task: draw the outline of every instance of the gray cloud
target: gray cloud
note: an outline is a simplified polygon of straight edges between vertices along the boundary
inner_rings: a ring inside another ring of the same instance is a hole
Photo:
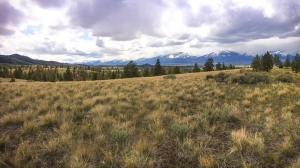
[[[233,5],[232,2],[228,1],[224,4],[225,14],[221,18],[217,18],[213,11],[208,7],[202,7],[197,16],[192,16],[192,14],[187,14],[186,22],[188,26],[192,27],[196,26],[200,26],[204,24],[208,24],[215,25],[217,29],[212,30],[212,34],[205,40],[209,42],[229,43],[233,43],[243,41],[248,41],[273,37],[275,36],[283,38],[299,36],[299,31],[295,31],[295,26],[300,24],[300,2],[295,0],[288,1],[278,0],[273,2],[273,7],[279,12],[271,18],[265,17],[262,9],[255,9],[250,7],[246,7],[240,8],[234,10],[230,8]],[[226,8],[225,9],[225,5],[229,7]]]
[[[68,26],[64,25],[53,25],[48,27],[51,29],[54,30],[63,30],[68,28]]]
[[[113,55],[119,55],[120,53],[118,49],[112,48],[104,48],[100,51],[104,54]]]
[[[15,34],[13,33],[16,31],[12,30],[2,27],[0,27],[0,35],[10,35]]]
[[[65,4],[66,0],[31,0],[33,1],[39,6],[43,8],[56,8],[61,7]]]
[[[183,34],[176,37],[177,40],[185,40],[189,39],[191,35],[189,34],[184,34],[186,33]]]
[[[118,55],[120,54],[119,50],[120,51],[119,49],[109,47],[105,47],[105,44],[103,40],[101,39],[97,39],[96,42],[96,46],[100,47],[101,48],[100,52],[101,50],[102,54],[114,55]]]
[[[169,46],[182,45],[186,43],[185,41],[181,42],[183,41],[179,41],[169,40],[165,45],[165,46]]]
[[[160,24],[159,22],[161,14],[162,13],[164,4],[161,0],[145,1],[147,0],[136,1],[114,0],[93,0],[87,1],[82,0],[78,1],[74,1],[74,3],[68,12],[70,16],[71,20],[71,24],[85,28],[91,29],[94,36],[110,37],[114,40],[125,41],[134,39],[138,37],[140,33],[146,34],[152,36],[162,36],[155,29]]]
[[[100,39],[97,39],[96,44],[98,47],[104,47],[104,41]]]
[[[23,17],[22,13],[9,4],[9,3],[5,1],[1,2],[0,0],[0,35],[12,35],[14,32],[15,31],[8,28],[6,27],[9,26],[13,26],[18,25],[21,21]]]
[[[69,51],[68,55],[77,55],[81,56],[90,57],[98,58],[99,54],[95,52],[88,53],[78,50],[74,51],[76,52],[72,52],[70,53]]]
[[[197,12],[192,12],[192,7],[187,0],[176,0],[172,2],[184,16],[185,24],[189,27],[199,27],[203,25],[215,25],[216,29],[211,30],[211,35],[205,41],[209,42],[230,43],[241,41],[249,41],[262,38],[269,38],[275,36],[283,38],[295,36],[299,36],[299,31],[293,29],[300,23],[300,3],[296,0],[285,1],[283,0],[276,0],[272,1],[273,8],[277,10],[278,14],[271,18],[264,17],[264,10],[260,8],[256,9],[249,6],[245,6],[241,8],[231,8],[236,5],[230,0],[222,1],[222,6],[224,13],[220,16],[219,12],[206,5],[201,6]],[[95,0],[85,1],[81,0],[75,2],[69,10],[69,14],[71,19],[71,24],[85,28],[91,29],[93,36],[109,37],[113,40],[122,41],[132,40],[138,38],[140,34],[144,34],[159,37],[165,37],[156,29],[165,23],[160,22],[161,15],[168,7],[162,0],[148,1],[144,0],[140,1],[134,0],[117,0],[113,1],[109,0]],[[183,34],[174,38],[178,40],[185,40],[190,38],[190,34]],[[174,43],[170,42],[170,45],[181,45],[178,42]],[[157,46],[151,44],[150,47],[155,47]]]
[[[228,42],[247,41],[255,39],[268,38],[275,36],[283,36],[287,32],[293,31],[295,26],[298,23],[292,20],[282,21],[281,22],[277,15],[272,18],[268,18],[264,17],[262,11],[256,10],[249,8],[245,9],[241,9],[237,11],[228,11],[228,17],[229,23],[225,24],[221,24],[219,29],[214,33],[216,37],[220,37],[220,42]],[[300,18],[299,16],[294,16]]]
[[[188,27],[197,27],[201,26],[205,24],[210,24],[217,23],[220,18],[219,14],[218,16],[218,11],[213,11],[210,6],[204,5],[200,7],[196,14],[195,14],[191,12],[192,10],[190,6],[185,6],[187,7],[182,10],[184,10],[185,22]]]
[[[0,43],[0,48],[4,47],[4,45]]]
[[[23,51],[40,54],[55,55],[66,55],[70,56],[75,55],[86,57],[91,57],[98,58],[99,54],[95,52],[89,52],[91,53],[81,51],[80,49],[76,49],[75,51],[70,51],[62,44],[57,44],[56,42],[52,41],[44,41],[46,42],[41,42],[40,44],[35,46],[31,49],[29,49],[25,48],[19,51]]]
[[[149,42],[147,46],[150,47],[162,47],[163,45],[164,44],[160,41],[153,41]]]

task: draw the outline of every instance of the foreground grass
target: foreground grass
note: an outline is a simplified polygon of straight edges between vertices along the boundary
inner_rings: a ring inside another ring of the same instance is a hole
[[[195,73],[193,74],[176,75],[176,79],[165,79],[161,77],[156,77],[90,82],[71,82],[49,83],[30,82],[0,83],[0,167],[289,167],[300,167],[300,133],[300,88],[292,83],[282,83],[247,85],[217,83],[212,80],[204,80],[207,73]],[[277,75],[279,71],[274,70],[273,74]],[[237,70],[229,73],[238,73]]]

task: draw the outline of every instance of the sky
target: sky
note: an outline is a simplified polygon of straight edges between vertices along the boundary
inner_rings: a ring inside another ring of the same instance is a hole
[[[200,55],[227,50],[243,53],[262,54],[267,51],[282,50],[294,55],[300,51],[300,0],[294,0],[0,0],[0,55],[7,55],[16,53],[36,59],[50,60],[70,63],[94,60],[106,61],[116,59],[133,60],[144,57],[151,57],[178,52],[183,52],[193,55]]]

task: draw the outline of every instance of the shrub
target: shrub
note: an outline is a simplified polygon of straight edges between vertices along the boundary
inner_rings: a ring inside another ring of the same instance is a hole
[[[239,73],[241,74],[249,72],[251,72],[251,70],[241,69],[240,69]]]
[[[12,79],[8,82],[15,82],[15,78],[10,78]]]
[[[238,121],[238,120],[233,114],[232,109],[228,107],[225,107],[221,109],[220,113],[220,117],[221,121],[227,122],[231,122]]]
[[[291,83],[293,78],[292,78],[291,74],[287,72],[288,73],[278,75],[277,77],[276,75],[275,81],[279,82],[290,83]]]
[[[163,77],[165,79],[176,79],[176,76],[174,75],[168,75]]]
[[[47,113],[46,115],[42,116],[40,116],[41,125],[45,128],[58,128],[59,126],[59,119],[56,115],[55,113]]]
[[[229,76],[229,74],[225,74],[224,72],[221,72],[219,73],[215,76],[214,77],[215,81],[218,82],[225,82],[226,80]]]
[[[253,84],[264,83],[268,84],[270,81],[269,76],[263,73],[251,72],[247,72],[249,73],[235,75],[231,75],[228,80],[228,81],[232,83],[247,84]]]
[[[211,124],[216,121],[225,122],[238,123],[239,121],[239,119],[235,117],[233,113],[231,108],[227,107],[225,107],[220,110],[219,111],[211,107],[207,107],[209,108],[204,109],[203,113],[201,114],[201,118],[206,118],[209,122]]]
[[[181,140],[189,135],[190,131],[188,127],[182,123],[180,122],[176,122],[171,125],[171,130],[175,136],[179,138]]]
[[[203,113],[200,115],[204,118],[205,118],[211,123],[216,120],[217,120],[217,114],[214,108],[210,107],[209,107],[205,109],[204,109]]]
[[[214,77],[215,76],[208,74],[210,75],[206,75],[206,80],[213,79]]]
[[[111,136],[114,141],[120,144],[125,143],[128,139],[128,135],[127,131],[121,128],[117,127],[113,129],[112,129],[110,133]]]

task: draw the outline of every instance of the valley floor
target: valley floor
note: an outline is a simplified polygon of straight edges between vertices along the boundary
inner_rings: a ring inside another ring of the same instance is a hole
[[[213,80],[205,80],[206,75],[220,72],[201,72],[188,74],[176,75],[176,79],[167,79],[162,76],[156,77],[109,80],[105,81],[69,82],[50,83],[21,81],[12,83],[2,80],[0,87],[0,167],[300,167],[300,87],[293,83],[278,83],[251,85],[218,83]],[[286,70],[273,70],[270,74],[271,78]],[[224,73],[239,73],[240,70],[231,70]],[[293,75],[295,79],[299,79],[299,75]]]

